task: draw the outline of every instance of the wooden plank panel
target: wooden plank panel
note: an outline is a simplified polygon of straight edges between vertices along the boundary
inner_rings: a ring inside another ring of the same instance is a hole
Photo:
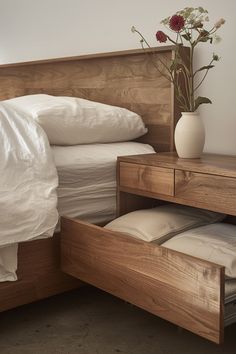
[[[125,187],[136,188],[142,190],[173,196],[174,194],[174,171],[171,169],[167,169],[159,167],[148,166],[144,165],[120,162],[120,177],[119,175],[120,180],[119,185]]]
[[[62,218],[62,269],[66,272],[147,310],[159,316],[213,341],[218,343],[223,340],[223,312],[224,290],[224,267],[151,244],[82,222]]]
[[[83,283],[77,279],[73,278],[67,274],[64,274],[60,269],[55,270],[39,274],[19,280],[15,282],[5,282],[0,285],[0,311],[3,311],[39,300],[77,288],[83,285]]]
[[[168,80],[159,73],[153,65],[153,61],[158,62],[159,60],[169,63],[173,55],[175,47],[171,46],[165,49],[161,48],[152,48],[149,55],[142,50],[125,51],[111,54],[107,53],[88,56],[52,60],[10,65],[0,65],[0,99],[4,99],[31,94],[44,93],[53,95],[72,96],[79,97],[129,109],[141,115],[144,121],[148,125],[149,133],[145,138],[145,143],[149,143],[159,151],[173,149],[173,126],[180,116],[176,106],[173,87]],[[167,133],[163,134],[158,133],[161,127],[169,129]]]
[[[175,170],[175,198],[180,198],[182,202],[185,200],[189,200],[194,206],[198,207],[202,207],[228,214],[236,215],[236,179],[234,178],[206,174],[200,173],[196,173],[187,171]]]
[[[58,235],[50,238],[20,243],[18,251],[18,271],[17,269],[18,280],[14,282],[4,282],[0,283],[0,311],[2,311],[35,301],[76,288],[82,285],[82,282],[62,272],[60,266],[60,237]]]

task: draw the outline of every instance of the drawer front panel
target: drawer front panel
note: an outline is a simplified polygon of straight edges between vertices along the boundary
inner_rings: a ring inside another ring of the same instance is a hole
[[[157,194],[161,194],[170,196],[174,196],[174,169],[162,168],[151,166],[121,162],[120,165],[120,186],[151,192]]]
[[[106,291],[148,311],[213,341],[219,343],[223,338],[223,301],[224,267],[177,252],[106,229],[78,220],[74,220],[61,217],[61,267],[64,272]]]
[[[175,198],[183,200],[190,201],[194,204],[192,206],[209,208],[209,209],[224,213],[227,213],[232,215],[236,215],[236,179],[232,178],[213,175],[197,173],[186,171],[175,170]]]

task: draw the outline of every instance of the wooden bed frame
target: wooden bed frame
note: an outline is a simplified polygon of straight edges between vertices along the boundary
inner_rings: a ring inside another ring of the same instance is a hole
[[[148,54],[142,50],[135,50],[47,60],[5,65],[0,65],[0,100],[29,94],[44,93],[55,95],[73,96],[85,98],[130,109],[140,114],[143,118],[149,130],[147,134],[138,141],[151,144],[157,151],[170,151],[174,150],[173,135],[175,125],[180,115],[176,101],[173,86],[153,68],[152,60],[162,59],[168,62],[173,58],[175,48],[171,46],[151,49]],[[55,235],[53,238],[21,243],[19,247],[18,258],[18,281],[0,283],[0,312],[9,309],[78,287],[83,283],[63,273],[60,268],[60,235]],[[183,58],[188,59],[188,48],[182,48]]]

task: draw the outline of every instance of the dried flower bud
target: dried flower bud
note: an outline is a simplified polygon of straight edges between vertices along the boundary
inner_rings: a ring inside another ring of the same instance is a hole
[[[162,31],[157,31],[156,34],[156,38],[158,42],[162,43],[166,42],[168,38],[166,34]]]
[[[132,26],[131,28],[131,32],[135,33],[136,31],[136,30],[135,26]]]
[[[217,30],[218,29],[226,22],[225,19],[222,18],[216,22],[214,26]]]
[[[220,58],[217,54],[213,53],[213,60],[215,61],[219,61],[220,59]]]

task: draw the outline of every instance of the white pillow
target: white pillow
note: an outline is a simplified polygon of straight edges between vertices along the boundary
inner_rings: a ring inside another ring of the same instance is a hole
[[[11,99],[4,102],[10,105],[17,110],[23,112],[34,119],[44,130],[48,137],[50,144],[55,145],[71,145],[95,143],[103,143],[123,141],[127,141],[132,140],[146,133],[147,131],[141,117],[137,114],[126,109],[74,97],[64,97],[52,96],[44,94],[35,94]]]
[[[222,265],[226,267],[225,272],[226,276],[233,278],[236,278],[236,225],[234,225],[223,223],[215,223],[215,224],[204,226],[187,231],[174,237],[163,244],[162,246],[187,254]]]
[[[159,244],[167,240],[172,236],[191,228],[222,220],[225,215],[209,211],[185,206],[169,204],[150,209],[139,210],[126,214],[112,221],[105,226],[105,228],[115,231],[127,234],[136,238],[149,242],[154,241]]]

